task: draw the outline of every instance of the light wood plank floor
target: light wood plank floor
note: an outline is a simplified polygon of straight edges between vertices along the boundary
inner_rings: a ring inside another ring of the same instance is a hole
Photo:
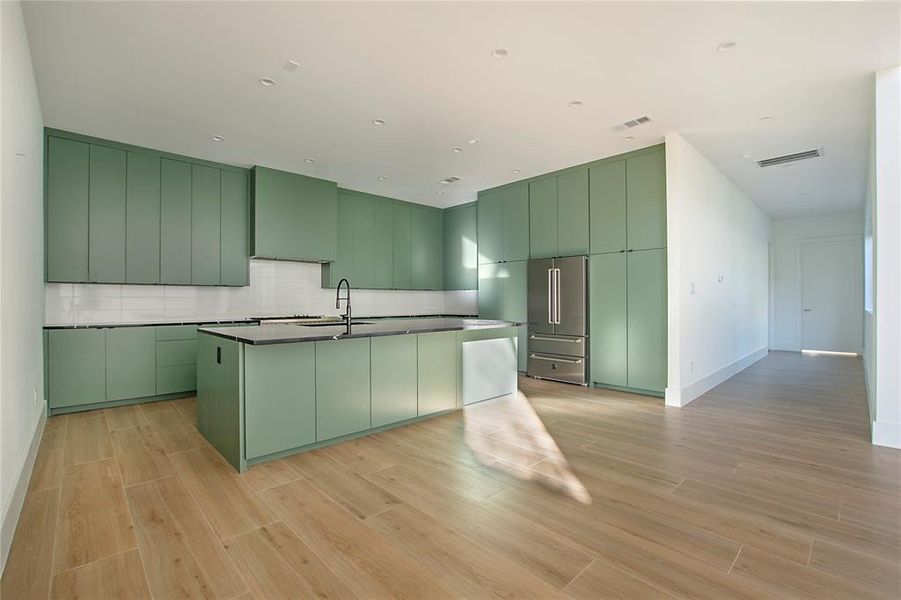
[[[855,358],[774,353],[683,409],[665,408],[660,399],[521,379],[524,396],[496,400],[424,422],[256,467],[243,475],[236,474],[195,431],[193,398],[55,417],[47,423],[28,494],[2,581],[3,600],[39,598],[437,598],[451,597],[696,598],[901,598],[901,451],[870,446],[862,367]]]

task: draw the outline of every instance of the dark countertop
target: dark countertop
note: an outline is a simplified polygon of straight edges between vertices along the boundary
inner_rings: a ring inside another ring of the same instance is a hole
[[[247,318],[245,319],[217,319],[195,320],[161,320],[150,322],[120,322],[77,324],[67,325],[44,325],[42,329],[78,329],[101,328],[128,327],[164,326],[175,325],[221,325],[226,326],[230,324],[249,323],[259,323],[260,318]],[[388,316],[370,316],[354,317],[355,320],[416,319],[416,320],[438,318],[476,318],[478,315],[390,315]],[[281,317],[276,316],[264,317],[268,319],[293,318],[290,316]]]
[[[411,319],[378,320],[368,324],[353,324],[351,335],[346,334],[344,325],[306,327],[302,325],[288,324],[266,325],[254,328],[238,327],[203,327],[197,331],[252,345],[260,345],[359,338],[433,332],[473,330],[512,327],[522,323],[496,320],[457,318],[417,318]]]

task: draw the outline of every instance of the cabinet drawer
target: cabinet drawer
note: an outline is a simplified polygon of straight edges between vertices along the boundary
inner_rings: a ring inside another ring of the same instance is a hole
[[[530,353],[549,354],[582,357],[586,355],[585,348],[586,342],[585,338],[579,337],[560,336],[547,334],[535,333],[529,333],[528,340],[528,349]]]
[[[156,371],[156,391],[157,395],[191,391],[196,389],[196,366],[192,364],[186,365],[158,367]]]
[[[197,325],[173,325],[171,326],[158,326],[156,329],[156,341],[177,340],[183,340],[196,339]]]
[[[196,339],[184,340],[156,341],[156,367],[162,367],[184,365],[192,365],[196,364]]]

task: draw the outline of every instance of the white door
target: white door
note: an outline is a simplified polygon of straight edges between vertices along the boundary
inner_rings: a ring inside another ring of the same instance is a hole
[[[801,242],[802,316],[801,314],[803,349],[846,352],[862,352],[863,318],[862,245],[860,238],[845,238],[837,240]]]

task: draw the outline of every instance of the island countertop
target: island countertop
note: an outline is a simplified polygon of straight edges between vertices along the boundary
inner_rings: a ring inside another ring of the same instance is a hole
[[[284,324],[262,325],[258,327],[202,327],[197,331],[251,345],[261,345],[385,336],[448,331],[460,331],[501,328],[518,326],[523,323],[498,320],[458,318],[421,318],[419,319],[395,319],[367,322],[352,325],[351,333],[347,335],[345,325],[309,326],[294,324]]]

